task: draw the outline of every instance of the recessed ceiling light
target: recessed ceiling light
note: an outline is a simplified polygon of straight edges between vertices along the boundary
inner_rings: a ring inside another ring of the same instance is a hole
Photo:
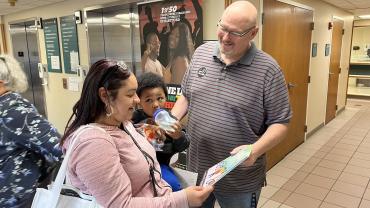
[[[358,17],[362,19],[370,19],[370,15],[359,15]]]

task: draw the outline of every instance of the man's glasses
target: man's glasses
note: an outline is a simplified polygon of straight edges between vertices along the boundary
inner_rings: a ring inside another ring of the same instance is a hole
[[[245,31],[246,32],[240,32],[230,31],[222,25],[220,21],[219,21],[217,25],[221,32],[225,33],[225,34],[227,33],[233,36],[243,37],[244,36],[254,29],[256,27],[254,26],[253,26]]]

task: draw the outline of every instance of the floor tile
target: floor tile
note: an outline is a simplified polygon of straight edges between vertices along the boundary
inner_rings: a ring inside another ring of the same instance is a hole
[[[281,203],[271,200],[269,200],[261,207],[264,208],[276,208],[280,207]]]
[[[369,208],[370,206],[370,201],[366,200],[363,199],[361,202],[360,206],[358,207],[361,208]]]
[[[370,200],[370,189],[366,189],[368,190],[365,190],[365,192],[363,196],[363,199]]]
[[[323,202],[320,206],[320,208],[342,208],[344,207],[340,206],[332,204],[325,202]]]
[[[305,164],[309,164],[316,165],[321,161],[321,159],[313,157],[309,159]]]
[[[319,164],[318,165],[318,166],[323,167],[324,167],[335,170],[340,171],[342,171],[346,166],[346,164],[345,163],[341,163],[337,162],[324,159],[322,160],[321,160]]]
[[[296,170],[292,169],[282,166],[276,166],[274,167],[267,172],[268,175],[272,174],[273,175],[282,176],[280,177],[288,178],[288,179],[293,176],[296,172]]]
[[[327,152],[318,151],[312,156],[314,157],[322,159],[322,158],[326,156]]]
[[[283,204],[278,208],[295,208],[290,206]]]
[[[357,152],[366,153],[366,154],[370,154],[370,149],[366,147],[358,147]]]
[[[352,158],[349,162],[348,164],[351,165],[362,167],[366,168],[370,168],[370,161],[368,160],[364,160],[356,158]]]
[[[273,196],[273,194],[275,194],[279,189],[279,188],[272,186],[268,185],[264,187],[263,187],[261,192],[261,196],[267,198],[269,198]]]
[[[294,180],[300,182],[304,180],[307,176],[309,173],[302,171],[299,170],[289,179]]]
[[[292,160],[287,159],[285,160],[284,158],[284,162],[283,160],[280,165],[282,165],[282,166],[296,170],[300,169],[304,164],[304,163]]]
[[[356,145],[357,146],[348,144],[344,143],[341,143],[340,141],[333,147],[336,148],[346,150],[353,151],[357,149],[359,147]]]
[[[370,162],[370,154],[363,153],[357,152],[355,152],[352,157],[352,158],[356,158],[365,160],[369,160]]]
[[[321,202],[320,200],[314,199],[310,197],[305,196],[300,194],[294,193],[292,193],[284,203],[285,204],[289,206],[300,208],[316,208],[320,206]]]
[[[348,163],[349,159],[350,161],[350,156],[346,156],[331,153],[327,154],[324,158],[324,159],[331,160],[337,162]]]
[[[308,155],[295,153],[296,154],[290,154],[285,158],[290,159],[296,161],[305,163],[306,162],[312,157]]]
[[[370,170],[369,168],[365,168],[351,165],[347,165],[345,169],[342,171],[345,172],[350,173],[362,176],[366,176],[364,177],[370,176]]]
[[[307,196],[311,197],[312,198],[317,199],[322,201],[326,196],[329,191],[329,189],[322,188],[317,186],[310,185],[310,184],[303,183],[293,192],[298,193]]]
[[[357,208],[359,205],[361,199],[348,195],[334,191],[330,191],[324,201],[330,203],[348,208]]]
[[[277,191],[270,199],[271,199],[277,202],[282,203],[285,201],[292,192],[290,191],[285,190],[281,189]]]
[[[339,155],[341,156],[350,157],[354,154],[355,150],[347,150],[338,148],[334,148],[330,153],[331,154]]]
[[[317,165],[310,164],[306,164],[302,166],[303,167],[298,170],[309,173],[313,171],[313,170],[316,166]]]
[[[344,172],[343,171],[338,179],[338,181],[342,181],[348,183],[360,186],[366,187],[369,181],[369,177],[366,177],[353,174]]]
[[[359,186],[344,182],[340,181],[335,181],[337,182],[333,185],[332,190],[346,194],[356,197],[361,198],[365,190],[365,187],[361,186]]]
[[[335,182],[335,180],[333,179],[312,174],[311,174],[303,181],[306,183],[317,186],[324,188],[330,189]]]
[[[259,208],[263,206],[269,199],[261,196],[260,195],[257,206]]]
[[[330,152],[331,151],[333,147],[331,146],[325,146],[325,145],[319,149],[319,151],[326,152]]]
[[[315,174],[321,176],[330,178],[335,179],[337,179],[341,173],[340,171],[335,170],[323,167],[317,166],[312,172],[312,174]]]
[[[361,144],[362,140],[357,140],[349,139],[343,138],[345,139],[341,139],[340,142],[341,143],[347,144],[355,146],[359,146]]]
[[[291,191],[291,192],[293,191],[299,186],[301,182],[293,180],[289,180],[280,188],[284,190]]]
[[[289,154],[271,170],[267,174],[269,186],[262,189],[261,197],[259,201],[258,207],[269,208],[279,207],[280,208],[313,208],[317,207],[324,208],[370,208],[370,102],[364,102],[360,100],[353,101],[351,100],[347,102],[346,109],[339,114],[328,124],[306,139],[305,143],[299,146]]]
[[[267,179],[266,179],[268,184],[272,186],[280,188],[283,185],[288,181],[288,178],[285,178],[280,176],[269,174],[271,175],[267,175]]]

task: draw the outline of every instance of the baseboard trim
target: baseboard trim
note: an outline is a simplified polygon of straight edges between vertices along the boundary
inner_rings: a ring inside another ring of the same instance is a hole
[[[311,131],[306,134],[306,140],[309,139],[310,135],[311,136],[324,126],[324,122],[322,123],[315,128]]]
[[[370,96],[362,95],[347,95],[347,98],[359,99],[366,100],[370,100]]]
[[[341,113],[345,110],[345,106],[342,107],[342,108],[337,111],[336,115],[339,115]]]

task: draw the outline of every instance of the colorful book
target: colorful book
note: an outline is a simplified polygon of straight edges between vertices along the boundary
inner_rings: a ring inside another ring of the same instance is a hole
[[[248,158],[251,153],[252,147],[253,146],[249,145],[244,149],[240,150],[239,152],[234,155],[230,156],[227,158],[208,169],[204,174],[203,178],[200,184],[203,186],[213,185],[238,166],[239,165]]]

